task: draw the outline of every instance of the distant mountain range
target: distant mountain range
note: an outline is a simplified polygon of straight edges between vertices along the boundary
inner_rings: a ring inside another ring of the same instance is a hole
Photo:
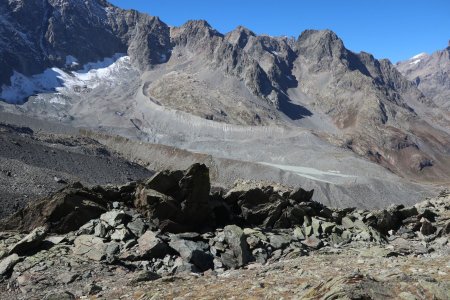
[[[449,183],[450,176],[450,124],[447,120],[450,88],[448,72],[450,48],[430,56],[422,55],[394,66],[387,60],[378,60],[368,53],[355,53],[345,48],[343,41],[331,30],[306,30],[297,39],[257,35],[247,28],[239,27],[226,34],[221,34],[204,21],[190,21],[180,27],[170,27],[157,18],[131,10],[122,10],[102,0],[83,1],[79,0],[12,0],[0,3],[0,96],[5,102],[0,106],[3,111],[63,122],[72,126],[93,128],[152,142],[165,144],[222,157],[280,165],[313,167],[344,172],[349,165],[354,165],[357,179],[340,182],[343,186],[364,185],[372,193],[380,187],[372,180],[387,180],[390,171],[406,179],[425,183]],[[375,162],[389,171],[378,171],[370,162]]]

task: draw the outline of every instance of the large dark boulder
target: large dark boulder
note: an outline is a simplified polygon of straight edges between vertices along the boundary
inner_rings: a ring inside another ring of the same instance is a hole
[[[178,171],[166,171],[157,173],[142,186],[137,189],[134,205],[155,224],[167,232],[179,232],[188,231],[208,226],[211,220],[212,208],[210,201],[210,186],[209,169],[203,164],[194,164],[184,172]]]
[[[231,209],[236,216],[241,219],[243,225],[248,226],[259,226],[265,228],[288,228],[295,225],[302,225],[305,215],[318,215],[322,209],[321,205],[316,202],[311,201],[313,191],[307,191],[300,189],[290,192],[282,194],[270,187],[259,187],[240,190],[232,190],[224,197],[224,201]]]
[[[64,234],[76,230],[89,221],[98,217],[107,211],[107,203],[102,194],[96,193],[78,184],[63,189],[52,196],[36,202],[30,202],[27,206],[4,220],[0,221],[0,230],[16,230],[29,232],[40,226],[48,226],[50,233]]]

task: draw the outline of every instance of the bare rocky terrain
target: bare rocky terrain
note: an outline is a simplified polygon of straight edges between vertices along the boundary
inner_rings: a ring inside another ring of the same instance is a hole
[[[94,140],[73,135],[50,133],[42,131],[34,131],[28,127],[21,127],[0,123],[0,217],[4,217],[16,211],[27,203],[48,195],[62,188],[69,182],[82,182],[89,185],[125,183],[129,181],[144,178],[150,176],[152,172],[136,164],[131,163],[118,155],[109,151],[105,147]]]
[[[450,178],[449,48],[393,65],[389,60],[376,58],[365,52],[356,53],[346,48],[344,42],[331,30],[306,30],[293,38],[258,35],[242,25],[227,33],[220,33],[204,20],[193,20],[177,27],[169,26],[157,17],[116,7],[104,0],[11,0],[0,3],[0,299],[354,299],[450,299],[450,195],[448,191]]]
[[[190,21],[179,27],[169,27],[158,18],[118,8],[104,1],[44,1],[45,4],[16,0],[1,4],[2,37],[19,36],[13,43],[1,42],[3,77],[1,83],[0,110],[22,118],[32,117],[62,124],[154,144],[159,144],[210,156],[217,160],[241,161],[246,165],[262,164],[274,168],[266,178],[292,186],[291,175],[284,176],[286,171],[296,169],[302,185],[320,186],[320,200],[334,202],[329,191],[348,189],[335,197],[353,205],[370,205],[380,192],[382,196],[376,205],[392,203],[387,195],[397,194],[398,200],[417,201],[434,189],[448,184],[449,152],[450,138],[444,112],[430,113],[435,104],[387,60],[378,60],[368,53],[355,53],[346,48],[343,41],[332,31],[306,30],[296,38],[259,36],[243,26],[225,34],[215,31],[206,21]],[[22,17],[32,10],[37,11],[35,20]],[[91,39],[94,31],[97,39],[85,47],[83,42]],[[71,16],[79,17],[84,26],[72,22]],[[234,178],[249,177],[245,168],[242,173]],[[393,193],[397,181],[400,187],[398,193]],[[27,69],[16,62],[27,61]],[[68,24],[59,32],[58,24]],[[70,49],[83,49],[81,54]],[[34,63],[29,57],[39,57]],[[413,190],[404,187],[414,185]]]
[[[450,197],[448,192],[409,207],[395,204],[384,210],[332,209],[311,200],[314,191],[267,186],[240,185],[227,192],[210,191],[209,170],[203,165],[197,164],[184,171],[163,171],[146,180],[120,186],[84,187],[80,184],[73,184],[53,195],[32,203],[12,216],[0,221],[0,276],[0,292],[3,299],[238,299],[244,298],[257,299],[449,299],[450,281],[449,249],[450,219]]]

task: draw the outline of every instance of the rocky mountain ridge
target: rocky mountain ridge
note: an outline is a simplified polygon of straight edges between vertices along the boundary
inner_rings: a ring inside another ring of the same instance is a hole
[[[450,70],[450,40],[449,42],[449,46],[443,50],[437,51],[431,54],[423,53],[419,54],[408,60],[396,64],[396,66],[403,75],[411,81],[415,83],[420,90],[428,97],[434,101],[438,106],[448,110],[449,106],[450,88],[450,78],[449,74]]]

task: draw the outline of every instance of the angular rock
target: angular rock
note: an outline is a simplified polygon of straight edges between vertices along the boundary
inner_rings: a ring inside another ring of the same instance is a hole
[[[32,251],[36,249],[42,242],[45,238],[47,234],[48,230],[48,227],[44,226],[35,229],[21,240],[12,246],[9,251],[9,254],[16,253],[20,255],[23,255]]]
[[[292,240],[288,237],[284,235],[278,235],[274,234],[269,236],[269,242],[273,249],[283,249],[288,246],[291,241]]]
[[[421,224],[420,231],[423,235],[429,235],[433,234],[436,230],[436,229],[429,220],[423,217],[420,221]]]
[[[229,246],[233,254],[233,257],[236,261],[236,265],[239,267],[245,265],[252,260],[251,254],[247,243],[246,238],[241,228],[235,225],[227,225],[224,229],[225,240]],[[226,265],[224,261],[225,266]]]
[[[111,235],[110,237],[112,240],[119,241],[125,241],[131,238],[132,236],[128,230],[124,225],[121,225],[117,227]]]
[[[71,186],[62,190],[50,197],[39,201],[31,202],[24,208],[20,210],[16,213],[0,222],[0,230],[8,230],[31,231],[40,226],[49,225],[49,232],[54,233],[62,234],[77,230],[83,225],[92,219],[98,218],[102,213],[106,212],[107,203],[104,199],[102,195],[86,188],[75,186]]]
[[[196,266],[188,262],[187,262],[180,257],[178,257],[175,261],[173,266],[170,271],[172,274],[189,273],[199,273],[200,271]]]
[[[157,191],[157,192],[168,195],[176,195],[179,188],[178,184],[183,176],[183,171],[163,171],[157,173],[145,183],[146,188]]]
[[[158,224],[165,220],[171,220],[175,222],[181,221],[181,210],[177,201],[173,198],[169,196],[160,193],[154,190],[145,188],[138,191],[134,202],[134,206],[140,210],[144,216],[149,217],[154,223]]]
[[[127,224],[127,227],[135,237],[140,237],[145,231],[147,226],[145,224],[141,218],[136,218],[136,219],[132,221]]]
[[[208,245],[202,242],[197,242],[181,239],[174,239],[169,242],[169,246],[179,253],[182,258],[186,261],[193,264],[197,267],[202,271],[205,271],[214,267],[213,261],[213,257],[210,253],[206,252],[208,248]]]
[[[183,178],[179,182],[180,190],[181,210],[183,218],[183,223],[195,226],[204,225],[205,222],[209,217],[211,213],[211,208],[209,204],[210,183],[209,170],[204,164],[195,164],[185,171]]]
[[[336,225],[335,223],[327,222],[322,222],[321,227],[322,232],[327,234],[331,234]]]
[[[308,191],[305,190],[301,188],[298,188],[291,192],[290,196],[289,194],[289,199],[291,199],[297,202],[307,202],[311,201],[312,197],[314,193],[314,190]]]
[[[110,257],[112,257],[120,253],[120,248],[119,244],[114,242],[109,242],[111,243],[108,243],[105,251],[107,258]],[[124,244],[124,247],[126,250],[125,246]]]
[[[301,243],[308,247],[315,249],[318,249],[322,247],[323,245],[323,244],[322,240],[318,239],[317,237],[311,236],[302,241]]]
[[[354,222],[348,217],[343,217],[341,221],[342,226],[347,229],[350,229],[354,227]]]
[[[157,238],[156,233],[150,231],[146,231],[138,240],[138,245],[139,257],[143,259],[164,258],[168,254],[172,254],[173,250],[170,249],[169,246],[158,237]]]
[[[81,255],[86,257],[92,260],[100,261],[106,257],[106,252],[107,246],[102,239],[91,235],[81,235],[75,239],[74,244],[73,253],[77,255]]]
[[[403,220],[411,217],[416,216],[418,215],[418,211],[416,207],[414,206],[410,206],[412,207],[403,208],[398,211],[398,213],[399,217]]]
[[[114,228],[129,221],[130,217],[130,216],[123,211],[116,210],[112,210],[105,213],[100,216],[100,220],[101,220],[106,224],[111,227]]]
[[[0,276],[2,276],[8,273],[21,259],[18,255],[14,253],[7,257],[3,259],[0,263]]]
[[[46,243],[47,242],[53,244],[51,245],[56,245],[61,243],[67,240],[65,236],[49,236],[44,239],[44,243]]]
[[[91,284],[87,284],[83,289],[83,294],[86,295],[95,295],[101,292],[103,289],[102,287],[94,283],[89,283]]]
[[[79,275],[75,273],[65,272],[61,274],[56,278],[56,281],[64,284],[68,284],[74,282],[79,276]]]
[[[295,238],[301,240],[305,239],[305,234],[301,227],[295,227],[293,234]]]

